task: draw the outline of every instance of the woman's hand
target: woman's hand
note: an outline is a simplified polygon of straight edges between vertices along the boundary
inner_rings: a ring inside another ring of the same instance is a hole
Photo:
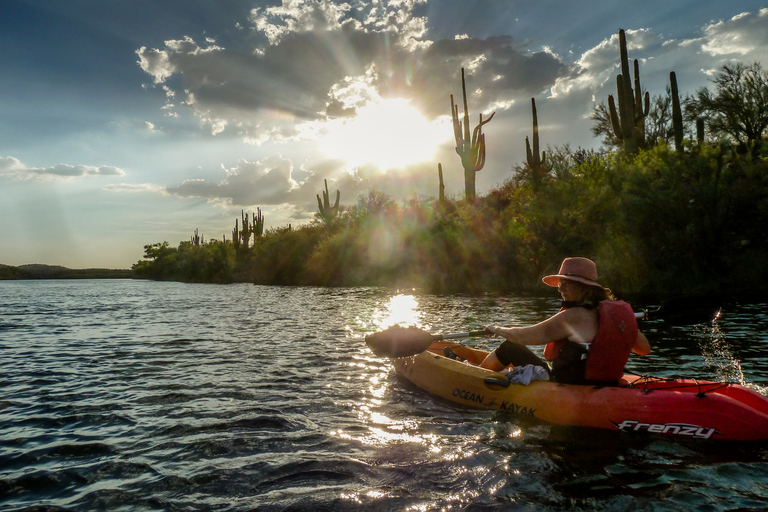
[[[485,327],[485,331],[492,337],[497,337],[499,333],[499,330],[501,327],[495,324],[490,324]]]

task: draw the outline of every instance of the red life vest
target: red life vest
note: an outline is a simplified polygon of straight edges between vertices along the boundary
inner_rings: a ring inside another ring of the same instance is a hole
[[[599,302],[599,326],[597,335],[590,344],[586,362],[585,379],[593,381],[612,381],[620,379],[638,335],[637,321],[630,305],[623,301],[606,301]],[[567,339],[549,343],[545,346],[544,355],[548,361],[555,361]]]
[[[638,327],[634,312],[630,305],[623,301],[602,301],[599,305],[599,327],[597,335],[590,345],[586,363],[585,379],[593,381],[612,381],[619,380],[623,375],[625,367],[638,336]]]

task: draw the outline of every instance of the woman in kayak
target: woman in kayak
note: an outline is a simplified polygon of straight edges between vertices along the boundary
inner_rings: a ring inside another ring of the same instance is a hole
[[[615,385],[622,376],[625,365],[631,352],[643,355],[650,353],[650,345],[646,337],[638,331],[637,322],[632,309],[626,302],[615,300],[610,291],[597,282],[597,269],[594,262],[586,258],[565,258],[558,274],[544,277],[543,283],[558,288],[563,300],[563,307],[556,315],[536,325],[525,327],[503,327],[491,324],[485,328],[492,334],[504,337],[505,341],[486,357],[480,367],[500,371],[510,365],[521,366],[529,364],[543,367],[549,371],[554,379],[561,383]],[[551,362],[551,368],[525,346],[546,344],[544,352],[545,359]]]

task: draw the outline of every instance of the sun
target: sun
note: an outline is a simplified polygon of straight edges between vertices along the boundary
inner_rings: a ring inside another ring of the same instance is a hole
[[[450,128],[439,122],[428,122],[406,99],[382,99],[357,109],[357,114],[352,118],[332,120],[327,127],[327,134],[319,139],[324,152],[333,157],[345,159],[351,166],[374,165],[383,170],[405,167],[411,164],[432,160],[438,147],[451,133]]]

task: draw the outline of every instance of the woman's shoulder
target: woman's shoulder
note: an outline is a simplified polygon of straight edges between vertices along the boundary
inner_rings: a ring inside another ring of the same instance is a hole
[[[549,320],[559,323],[568,324],[574,327],[583,326],[587,326],[591,327],[599,323],[599,316],[597,308],[571,307],[572,308],[565,309],[559,312]]]
[[[590,309],[582,307],[572,307],[559,312],[559,313],[550,319],[553,323],[553,330],[562,331],[566,335],[559,338],[565,337],[571,341],[581,343],[589,343],[596,335],[599,323],[599,319],[597,309]]]
[[[557,313],[553,318],[560,317],[564,320],[571,318],[598,318],[598,308],[576,307],[569,307],[571,308],[564,309]]]

